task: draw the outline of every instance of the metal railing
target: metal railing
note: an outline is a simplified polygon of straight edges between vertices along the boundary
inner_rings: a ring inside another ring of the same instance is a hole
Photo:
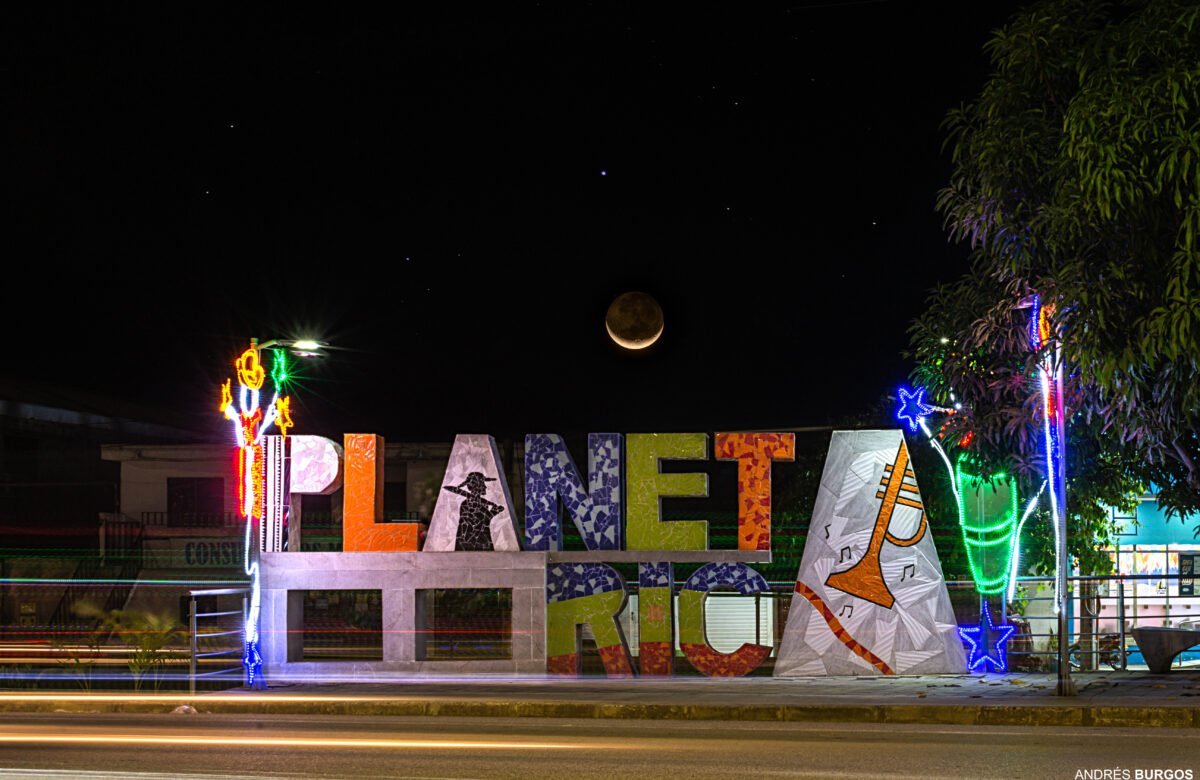
[[[241,680],[241,664],[245,643],[245,625],[249,593],[249,588],[197,589],[189,591],[189,639],[190,649],[189,672],[189,689],[192,694],[196,693],[198,679]],[[241,596],[240,607],[235,609],[220,609],[222,597]],[[240,640],[235,648],[221,647],[221,642],[212,643],[216,638],[237,636]],[[219,666],[215,669],[198,671],[199,666],[219,665],[222,658],[235,657],[235,666]],[[202,598],[218,607],[203,612],[199,610],[198,601]],[[210,629],[201,633],[200,622],[216,619]],[[236,618],[236,628],[228,627]]]
[[[131,593],[143,563],[143,529],[141,524],[133,519],[111,514],[102,514],[99,529],[99,550],[97,555],[83,559],[77,565],[71,579],[80,584],[65,587],[63,594],[52,611],[47,626],[56,627],[96,622],[96,618],[81,619],[76,613],[81,603],[85,601],[93,603],[103,615],[124,607]]]
[[[154,527],[205,528],[239,528],[244,521],[234,512],[141,512],[141,518],[144,525]]]
[[[1200,596],[1179,595],[1179,583],[1188,579],[1177,574],[1146,574],[1138,575],[1076,576],[1068,578],[1069,658],[1073,673],[1147,668],[1131,631],[1140,626],[1200,626]],[[198,680],[223,680],[240,685],[247,587],[189,591],[190,689],[195,692]],[[1019,577],[1016,599],[1006,605],[999,599],[990,599],[991,613],[996,620],[1018,626],[1006,648],[1010,670],[1053,672],[1060,661],[1057,637],[1058,618],[1054,613],[1054,577]],[[782,639],[795,584],[773,582],[771,591],[751,596],[716,592],[712,603],[745,601],[746,609],[723,633],[722,624],[735,619],[713,615],[707,628],[713,640],[732,649],[743,642],[773,646],[776,655]],[[958,622],[965,627],[979,622],[979,597],[971,581],[946,581]],[[1181,654],[1176,666],[1200,665],[1200,649]],[[240,608],[231,608],[230,597],[240,597]],[[239,640],[218,646],[223,638],[236,636]],[[626,615],[635,624],[628,627],[636,631],[636,614]],[[636,636],[630,633],[629,640],[636,649]],[[763,673],[769,673],[770,662],[764,665]]]
[[[1137,627],[1168,626],[1200,628],[1200,596],[1179,595],[1178,584],[1190,579],[1176,574],[1146,574],[1140,575],[1076,576],[1068,578],[1068,659],[1072,673],[1130,669],[1148,669],[1132,631]],[[1007,605],[995,597],[988,599],[993,620],[1017,626],[1006,647],[1010,671],[1052,672],[1058,669],[1057,616],[1054,612],[1053,577],[1020,577],[1017,599]],[[710,640],[733,649],[742,641],[773,646],[772,658],[779,650],[793,598],[792,582],[771,582],[771,591],[751,596],[717,592],[709,594],[710,600],[746,603],[736,627],[718,614],[709,616],[706,627]],[[980,599],[972,581],[946,581],[946,585],[959,626],[977,625],[980,618]],[[1176,667],[1200,666],[1200,647],[1184,652],[1175,662]],[[636,637],[636,614],[627,617],[629,636]],[[637,586],[630,586],[630,595],[636,595]],[[750,606],[761,601],[763,606]]]
[[[1179,582],[1191,579],[1177,574],[1140,574],[1136,575],[1078,576],[1068,578],[1069,663],[1076,672],[1145,668],[1145,663],[1132,631],[1139,626],[1200,627],[1200,597],[1179,594]],[[1020,577],[1018,581],[1018,595],[1006,609],[1008,622],[1018,626],[1009,644],[1010,669],[1044,671],[1055,669],[1060,661],[1056,640],[1057,617],[1053,611],[1053,577]],[[1200,652],[1185,652],[1176,659],[1175,667],[1200,664]]]

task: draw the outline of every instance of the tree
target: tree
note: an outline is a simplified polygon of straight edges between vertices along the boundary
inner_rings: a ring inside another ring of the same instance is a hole
[[[1200,511],[1200,258],[1200,6],[1179,0],[1106,3],[1089,0],[1044,0],[1019,13],[985,45],[994,70],[976,100],[949,113],[946,122],[954,172],[937,199],[951,239],[969,243],[972,261],[970,274],[931,293],[928,310],[910,330],[917,377],[942,395],[953,389],[969,412],[953,419],[946,433],[955,442],[971,432],[983,457],[1013,467],[1028,491],[1034,482],[1039,458],[1029,382],[1039,356],[1031,354],[1025,332],[1029,313],[1015,307],[1034,293],[1054,304],[1068,376],[1070,500],[1076,536],[1088,546],[1105,538],[1098,502],[1121,503],[1115,493],[1154,483],[1163,507],[1175,514]]]
[[[986,473],[1004,472],[1017,478],[1019,495],[1026,500],[1037,493],[1046,473],[1035,362],[1029,344],[1028,311],[1016,307],[1018,299],[996,285],[991,277],[977,269],[952,283],[940,286],[929,294],[927,309],[909,328],[911,356],[916,361],[913,380],[942,403],[960,402],[961,409],[943,418],[936,434],[952,459],[959,452],[969,452]],[[1111,544],[1109,505],[1131,511],[1145,486],[1139,469],[1140,455],[1128,442],[1105,432],[1101,416],[1076,413],[1069,422],[1067,448],[1069,551],[1084,573],[1109,573],[1111,559],[1097,549]],[[1052,525],[1044,503],[1027,524],[1022,543],[1026,561],[1042,574],[1053,571],[1054,558]],[[943,480],[944,464],[914,445],[914,459],[921,455],[922,474],[937,473],[937,488],[925,502],[940,515],[953,514],[948,474]],[[1095,403],[1096,388],[1081,384],[1078,374],[1068,378],[1066,392],[1069,409],[1086,409]]]
[[[1015,300],[1031,289],[1057,304],[1066,358],[1086,392],[1086,405],[1074,412],[1100,417],[1103,430],[1130,443],[1145,461],[1142,475],[1160,488],[1160,502],[1174,513],[1200,510],[1200,383],[1195,381],[1200,362],[1200,112],[1200,6],[1180,0],[1147,0],[1113,4],[1084,0],[1051,0],[1035,4],[1017,16],[986,45],[994,70],[978,98],[946,118],[955,171],[937,200],[953,238],[971,243],[975,269]],[[979,337],[1004,326],[1003,314],[994,307],[980,312]]]

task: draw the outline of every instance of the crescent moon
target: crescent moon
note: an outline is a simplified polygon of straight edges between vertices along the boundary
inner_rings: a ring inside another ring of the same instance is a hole
[[[639,350],[647,348],[656,342],[663,333],[664,323],[661,307],[653,297],[645,293],[634,291],[630,291],[618,296],[609,306],[605,319],[605,325],[608,335],[617,345],[630,350]]]
[[[663,332],[663,327],[661,324],[656,333],[648,338],[640,340],[625,338],[614,332],[610,324],[606,320],[605,327],[610,337],[616,344],[627,349],[634,350],[639,350],[650,346],[656,342]]]

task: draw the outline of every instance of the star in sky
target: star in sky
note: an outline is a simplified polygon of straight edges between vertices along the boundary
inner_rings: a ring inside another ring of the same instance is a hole
[[[959,636],[971,646],[967,661],[969,670],[977,671],[981,665],[990,664],[994,671],[1002,673],[1007,672],[1006,644],[1015,630],[1015,626],[1006,624],[995,626],[992,621],[988,604],[985,600],[981,605],[980,625],[971,627],[959,627]]]
[[[901,406],[897,413],[897,418],[906,421],[911,431],[916,431],[924,417],[928,416],[934,409],[923,402],[924,388],[919,388],[914,392],[910,393],[904,388],[899,388]]]

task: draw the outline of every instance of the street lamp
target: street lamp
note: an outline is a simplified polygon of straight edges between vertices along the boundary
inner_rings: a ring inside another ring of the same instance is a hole
[[[293,355],[297,357],[317,359],[326,357],[326,353],[321,351],[329,345],[325,342],[308,339],[271,339],[260,343],[257,339],[251,337],[251,344],[260,350],[267,349],[286,349]]]
[[[220,411],[233,425],[238,455],[237,497],[239,514],[245,521],[244,571],[250,579],[250,596],[245,622],[245,654],[243,659],[247,685],[256,688],[263,685],[259,647],[260,589],[258,553],[263,549],[282,550],[288,510],[288,492],[283,465],[286,454],[286,435],[292,425],[290,396],[282,394],[288,378],[282,354],[274,356],[270,377],[275,392],[265,407],[261,403],[261,392],[268,375],[260,359],[260,351],[269,349],[279,352],[288,348],[295,354],[317,355],[321,345],[316,342],[286,339],[272,339],[261,343],[251,337],[249,346],[234,362],[238,387],[235,399],[231,378],[222,385]],[[267,435],[273,425],[280,432],[278,436]]]

